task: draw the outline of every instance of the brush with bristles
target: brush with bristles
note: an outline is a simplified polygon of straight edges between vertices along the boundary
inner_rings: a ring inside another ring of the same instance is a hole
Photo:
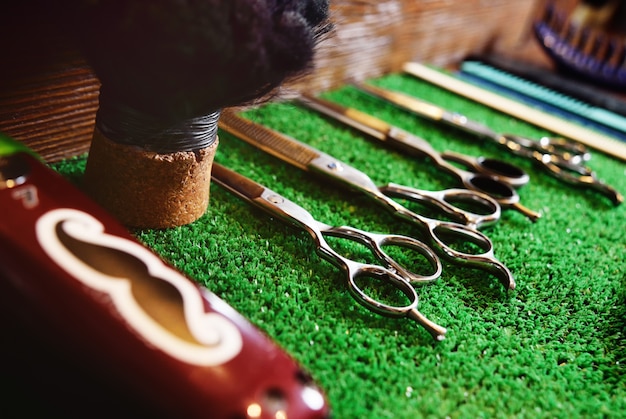
[[[160,228],[190,223],[204,213],[207,207],[211,165],[217,144],[217,123],[221,108],[242,104],[269,95],[281,84],[304,73],[312,67],[315,45],[327,28],[328,0],[190,0],[184,1],[148,0],[65,0],[58,10],[77,40],[81,49],[101,82],[100,96],[95,129],[85,174],[85,185],[95,199],[129,226]]]
[[[553,60],[560,69],[613,89],[626,90],[626,28],[624,22],[626,15],[626,2],[615,0],[589,0],[581,2],[569,13],[559,8],[552,1],[547,4],[542,14],[534,24],[535,34],[541,46]]]

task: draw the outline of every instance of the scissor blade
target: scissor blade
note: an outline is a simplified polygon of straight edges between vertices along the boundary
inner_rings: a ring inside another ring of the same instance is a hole
[[[307,170],[311,162],[320,156],[320,152],[296,140],[278,132],[270,129],[239,116],[232,109],[227,109],[222,112],[219,121],[219,127],[225,131],[270,154],[299,168]]]
[[[296,101],[307,107],[346,124],[377,139],[386,140],[389,133],[392,127],[387,123],[377,118],[352,108],[342,106],[338,104],[307,94],[302,94]]]
[[[337,159],[312,147],[279,132],[239,116],[231,110],[225,110],[220,117],[219,127],[252,145],[284,161],[304,170],[316,173],[329,178],[334,181],[344,184],[357,191],[372,195],[382,195],[373,181],[364,173]]]
[[[268,188],[240,174],[217,163],[213,163],[212,170],[212,180],[232,193],[242,198],[249,203],[261,208],[270,214],[279,218],[290,224],[306,230],[318,242],[321,235],[320,228],[330,228],[330,226],[317,222],[309,212],[300,206]]]

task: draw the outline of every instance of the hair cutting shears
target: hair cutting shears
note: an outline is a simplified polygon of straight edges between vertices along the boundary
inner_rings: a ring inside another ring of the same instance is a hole
[[[411,283],[433,281],[441,275],[442,267],[439,258],[430,248],[420,241],[406,236],[373,233],[346,226],[334,227],[315,220],[309,212],[300,206],[275,192],[215,162],[212,168],[212,180],[241,198],[261,208],[272,215],[307,231],[314,240],[317,253],[323,258],[346,271],[349,290],[355,299],[364,306],[374,312],[391,317],[407,316],[421,324],[436,340],[441,340],[445,337],[446,329],[432,322],[417,310],[418,296]],[[330,246],[324,236],[329,236],[352,240],[368,247],[384,266],[359,262],[343,256]],[[426,258],[433,272],[426,275],[417,274],[403,266],[388,255],[382,248],[389,245],[402,246],[416,251]],[[359,281],[365,277],[386,282],[402,293],[408,300],[408,304],[403,306],[391,305],[370,296],[359,285]]]
[[[486,126],[470,119],[461,114],[449,111],[435,105],[400,92],[392,91],[365,84],[358,84],[358,88],[370,94],[383,99],[419,116],[445,125],[452,126],[481,138],[485,138],[503,146],[513,153],[533,160],[539,164],[553,176],[573,185],[590,187],[605,195],[616,205],[620,204],[624,199],[622,195],[613,188],[599,180],[594,171],[584,165],[590,158],[590,153],[583,144],[563,138],[545,137],[535,140],[518,135],[498,133]]]
[[[225,109],[220,118],[220,128],[258,148],[281,159],[303,170],[313,172],[368,196],[399,218],[409,221],[420,227],[434,250],[454,263],[476,267],[491,273],[497,277],[507,289],[515,289],[515,281],[510,271],[503,263],[496,259],[493,253],[493,244],[489,238],[473,227],[453,222],[437,220],[415,213],[386,195],[401,196],[410,201],[416,198],[410,194],[400,194],[404,187],[388,192],[385,187],[380,188],[364,173],[333,157],[283,134],[239,116],[231,109]],[[463,252],[452,247],[457,238],[478,247],[483,253],[475,254]],[[475,197],[487,198],[487,196],[473,191],[460,191],[466,195],[471,194]],[[457,193],[454,189],[451,193]],[[493,201],[497,208],[497,203]]]
[[[482,158],[476,159],[457,153],[448,152],[444,153],[439,153],[424,139],[363,112],[350,108],[310,95],[303,94],[298,98],[298,102],[307,107],[344,123],[388,144],[411,153],[429,157],[435,164],[460,180],[466,188],[484,193],[493,197],[504,208],[513,208],[534,221],[540,218],[540,214],[525,207],[519,202],[521,198],[513,186],[520,186],[528,182],[529,177],[522,169],[499,160]],[[452,161],[463,165],[475,171],[464,170],[449,162]]]

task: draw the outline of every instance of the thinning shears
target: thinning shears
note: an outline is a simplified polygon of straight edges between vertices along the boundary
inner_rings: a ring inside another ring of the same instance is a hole
[[[464,187],[487,194],[495,198],[502,207],[515,209],[533,221],[537,220],[542,215],[521,205],[519,195],[514,187],[523,185],[529,181],[528,175],[520,168],[499,160],[481,158],[477,159],[457,153],[450,152],[440,153],[434,149],[428,141],[404,130],[363,112],[303,93],[298,99],[298,103],[348,125],[368,135],[385,143],[410,153],[428,157],[438,166],[461,181]],[[464,170],[451,163],[450,161],[462,164],[474,171]]]
[[[473,226],[434,219],[415,213],[392,199],[389,195],[397,197],[401,196],[410,201],[417,199],[410,193],[403,194],[401,190],[412,190],[404,186],[388,193],[386,187],[378,187],[366,174],[331,156],[283,134],[237,115],[232,109],[225,109],[220,118],[219,125],[221,129],[272,155],[303,170],[315,173],[368,196],[396,216],[414,224],[421,229],[432,248],[440,255],[456,264],[477,267],[495,275],[507,289],[515,289],[515,282],[513,276],[507,267],[494,257],[492,241]],[[483,253],[473,254],[454,249],[457,239],[478,247]],[[447,190],[450,195],[460,193],[465,197],[472,196],[476,199],[489,199],[488,196],[470,190]],[[442,205],[450,206],[450,204],[439,198]],[[493,201],[497,208],[497,202]]]
[[[215,162],[212,168],[212,180],[246,201],[287,222],[308,232],[314,240],[317,254],[346,272],[348,288],[355,299],[365,307],[376,313],[392,317],[400,317],[407,316],[421,325],[437,340],[444,340],[446,329],[429,320],[417,310],[418,296],[411,283],[437,280],[441,273],[443,267],[438,257],[430,248],[420,241],[407,236],[373,233],[347,226],[334,227],[318,221],[305,209],[275,192],[254,181]],[[324,236],[329,236],[352,240],[368,247],[383,265],[378,265],[359,262],[343,256],[329,245]],[[430,273],[423,275],[412,272],[392,258],[382,248],[389,245],[400,246],[415,250],[428,260]],[[372,297],[358,284],[363,277],[386,282],[404,295],[409,300],[407,305],[392,305]]]
[[[517,135],[496,132],[484,125],[472,120],[461,114],[449,111],[430,103],[400,92],[392,91],[366,84],[359,84],[357,87],[367,93],[385,100],[410,112],[426,119],[462,130],[478,137],[487,139],[503,146],[513,153],[533,160],[555,177],[568,183],[579,186],[593,188],[608,197],[615,205],[619,205],[625,199],[618,191],[598,179],[594,171],[584,165],[590,158],[590,153],[584,145],[578,142],[559,137],[545,137],[535,140]]]

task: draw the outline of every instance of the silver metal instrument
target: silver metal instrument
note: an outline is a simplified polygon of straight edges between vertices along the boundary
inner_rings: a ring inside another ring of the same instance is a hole
[[[513,153],[533,160],[555,177],[568,183],[579,186],[592,188],[607,196],[615,205],[619,205],[625,199],[618,191],[598,179],[594,171],[584,164],[591,158],[589,152],[583,144],[560,137],[545,137],[535,140],[518,135],[497,133],[488,127],[470,119],[461,114],[449,111],[435,105],[400,92],[392,91],[366,84],[361,84],[356,87],[367,93],[385,100],[399,107],[426,119],[447,125],[452,126],[481,138],[485,138],[503,146]]]
[[[487,194],[497,200],[501,207],[514,209],[534,221],[540,218],[540,214],[522,205],[518,193],[514,188],[528,183],[529,177],[522,169],[503,161],[492,159],[477,159],[451,152],[439,153],[424,139],[363,112],[350,108],[316,97],[304,94],[298,98],[298,102],[305,106],[344,123],[363,132],[384,143],[415,155],[426,156],[432,160],[436,165],[460,180],[465,188]],[[451,161],[461,164],[471,170],[465,170],[453,165]]]
[[[274,156],[303,170],[317,174],[327,179],[364,194],[399,218],[411,222],[420,228],[432,249],[455,264],[475,267],[489,272],[498,278],[506,289],[515,289],[515,281],[509,269],[501,262],[494,257],[492,241],[473,226],[453,222],[434,219],[415,213],[397,202],[387,195],[387,188],[376,186],[370,178],[364,173],[333,157],[283,134],[239,116],[233,110],[225,109],[222,114],[219,123],[221,129]],[[447,190],[449,195],[458,194],[489,203],[489,197],[474,191],[462,190]],[[480,249],[476,254],[469,253],[454,249],[460,240]],[[404,187],[388,193],[394,197],[402,194],[408,201],[416,199],[413,195],[400,192]],[[498,214],[500,209],[496,201],[492,201]],[[450,205],[446,201],[441,204]]]
[[[212,180],[239,197],[290,224],[307,231],[315,242],[316,252],[323,258],[345,271],[349,291],[357,301],[367,308],[376,313],[392,317],[408,317],[422,325],[436,340],[444,340],[446,329],[429,320],[417,310],[418,296],[412,284],[433,281],[440,276],[442,269],[441,263],[437,255],[422,242],[407,236],[373,233],[346,226],[334,227],[315,220],[309,212],[300,206],[275,192],[215,162],[212,168]],[[357,242],[368,247],[383,265],[358,262],[342,255],[329,245],[324,236],[337,237]],[[390,245],[406,247],[416,251],[427,259],[429,273],[425,275],[414,273],[389,256],[382,248]],[[407,305],[392,305],[371,296],[359,285],[359,281],[365,277],[387,283],[403,294],[408,300]]]

